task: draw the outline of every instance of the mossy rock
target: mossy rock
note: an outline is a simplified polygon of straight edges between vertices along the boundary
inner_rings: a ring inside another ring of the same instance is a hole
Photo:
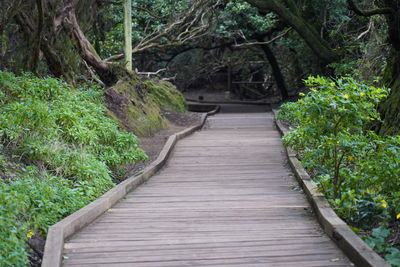
[[[137,77],[132,77],[134,78],[119,81],[115,86],[109,89],[106,93],[106,100],[109,110],[109,115],[115,118],[129,131],[138,136],[149,136],[160,130],[168,127],[167,120],[163,117],[159,106],[150,96],[147,92],[147,85]]]
[[[187,104],[185,99],[181,92],[177,90],[175,86],[169,82],[158,79],[154,79],[145,81],[146,86],[147,84],[147,89],[151,99],[162,108],[168,110],[180,112],[187,112]]]

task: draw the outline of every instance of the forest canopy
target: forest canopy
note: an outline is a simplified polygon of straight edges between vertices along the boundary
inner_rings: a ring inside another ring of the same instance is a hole
[[[187,1],[165,0],[138,1],[132,1],[132,49],[134,69],[149,72],[166,69],[163,75],[174,78],[180,89],[194,88],[205,81],[212,87],[222,82],[219,74],[231,71],[234,80],[257,80],[269,82],[270,86],[231,88],[242,97],[264,97],[272,92],[285,99],[294,95],[303,88],[302,80],[310,74],[322,74],[330,76],[350,75],[376,85],[383,85],[392,89],[390,96],[380,104],[380,110],[385,123],[374,126],[383,133],[396,133],[399,123],[399,89],[398,70],[400,42],[398,1],[388,0],[371,1],[351,0],[298,1],[294,0],[277,1],[273,0],[224,1],[198,0]],[[0,69],[16,72],[30,71],[39,75],[50,75],[74,82],[81,80],[97,80],[109,86],[125,75],[124,66],[124,1],[93,0],[87,1],[72,0],[56,1],[47,0],[27,1],[17,1],[5,0],[0,9]]]

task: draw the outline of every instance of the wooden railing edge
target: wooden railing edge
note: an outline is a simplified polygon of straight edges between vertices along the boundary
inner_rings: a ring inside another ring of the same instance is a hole
[[[212,111],[203,114],[199,124],[188,128],[180,132],[170,136],[156,160],[154,161],[139,174],[131,177],[116,186],[99,198],[50,227],[48,231],[41,267],[57,267],[62,265],[63,255],[64,240],[92,222],[125,196],[129,192],[133,190],[151,177],[164,166],[177,142],[199,130],[204,126],[208,116],[216,114],[219,110],[219,106]]]
[[[356,266],[371,267],[391,267],[388,263],[371,248],[355,233],[351,229],[335,212],[331,207],[325,196],[317,190],[317,185],[314,183],[296,155],[290,147],[285,147],[287,158],[290,166],[293,171],[298,182],[301,186],[316,215],[319,222],[325,232],[337,245]],[[282,137],[287,134],[289,129],[283,125],[281,121],[277,119],[277,111],[273,110],[275,124]]]

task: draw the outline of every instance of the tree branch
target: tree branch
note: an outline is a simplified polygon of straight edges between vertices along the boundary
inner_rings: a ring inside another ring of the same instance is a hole
[[[185,12],[182,16],[178,17],[170,24],[165,28],[160,31],[156,31],[142,39],[133,49],[133,53],[138,53],[153,48],[163,48],[184,45],[187,41],[202,37],[210,25],[210,16],[208,16],[219,2],[215,3],[209,0],[197,0],[189,10]],[[159,42],[166,38],[169,42],[163,43]]]
[[[371,20],[366,31],[362,32],[356,39],[358,40],[360,39],[367,34],[368,34],[368,31],[369,33],[373,25],[373,21]]]
[[[161,49],[159,48],[175,47],[183,45],[191,40],[198,39],[206,33],[211,24],[212,13],[215,8],[220,2],[220,0],[216,1],[208,0],[196,0],[190,8],[184,13],[176,16],[176,18],[170,24],[166,25],[164,29],[159,29],[141,39],[139,43],[133,48],[132,53],[134,54],[141,53],[147,50],[156,48]],[[124,59],[124,54],[119,54],[104,60],[106,63],[114,61],[118,61]],[[108,2],[108,0],[102,0]],[[116,1],[111,0],[112,2]]]
[[[116,71],[117,66],[112,66],[107,62],[101,59],[92,45],[80,27],[75,13],[75,9],[77,0],[68,0],[68,3],[72,8],[68,10],[67,16],[62,21],[69,26],[72,30],[72,37],[76,40],[77,44],[76,45],[80,53],[82,58],[93,68],[103,82],[107,85],[111,85],[115,83],[122,74],[125,69],[121,68]],[[125,74],[129,76],[129,72],[126,71]]]
[[[146,12],[147,13],[151,16],[158,19],[164,19],[168,16],[159,16],[155,14],[155,13],[150,10],[143,7],[137,6],[132,6],[132,8],[137,10]],[[101,2],[117,5],[123,5],[123,2],[110,0],[102,0]]]
[[[64,21],[68,16],[72,10],[74,10],[79,1],[80,0],[69,0],[65,6],[59,13],[55,18],[53,21],[53,24],[54,32],[57,32],[60,28],[62,25]]]
[[[290,28],[286,29],[284,32],[270,40],[265,42],[255,42],[247,43],[237,44],[232,47],[236,47],[235,48],[247,46],[260,45],[268,45],[272,43],[286,35],[286,34],[292,30],[291,26]]]
[[[148,77],[153,76],[151,75],[155,76],[159,75],[162,72],[166,71],[168,69],[164,68],[162,69],[160,69],[155,72],[140,72],[136,70],[136,73],[139,75],[146,75]]]
[[[377,15],[386,15],[395,13],[395,9],[394,11],[393,9],[388,7],[384,8],[379,8],[368,10],[363,10],[359,9],[357,5],[355,4],[353,0],[347,0],[348,6],[350,10],[351,10],[358,15],[361,16],[367,17]]]
[[[164,16],[159,16],[157,15],[153,12],[148,9],[138,6],[132,6],[132,8],[137,10],[146,12],[146,13],[155,18],[162,20],[166,18],[167,16],[168,15]]]

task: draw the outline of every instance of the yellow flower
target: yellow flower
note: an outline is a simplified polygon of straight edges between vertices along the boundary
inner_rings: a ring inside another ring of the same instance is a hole
[[[343,97],[347,99],[350,97],[348,94],[345,94]]]
[[[388,206],[387,202],[385,200],[381,200],[381,205],[383,208],[387,208]]]
[[[366,93],[362,92],[360,93],[360,97],[362,97],[366,95],[364,94]]]
[[[354,160],[353,156],[349,155],[348,158],[349,161],[353,161]]]
[[[397,213],[396,219],[400,219],[400,212],[398,215]]]
[[[27,238],[31,239],[30,238],[34,235],[34,232],[33,231],[29,231],[27,234]]]

